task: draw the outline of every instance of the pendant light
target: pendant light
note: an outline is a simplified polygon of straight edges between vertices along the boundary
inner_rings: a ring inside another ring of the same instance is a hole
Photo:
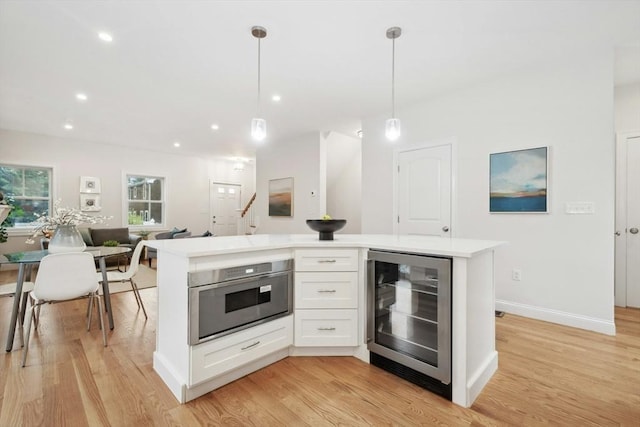
[[[391,93],[392,113],[392,117],[386,121],[385,134],[388,140],[393,141],[397,140],[400,136],[401,132],[401,127],[400,120],[395,117],[395,39],[401,36],[401,27],[392,27],[386,30],[386,37],[392,40],[392,89]]]
[[[266,136],[266,122],[264,118],[260,118],[260,76],[261,78],[260,69],[260,40],[266,37],[268,31],[264,28],[259,26],[255,26],[250,30],[253,36],[258,39],[258,82],[257,86],[258,90],[257,95],[257,109],[256,118],[253,118],[251,124],[251,134],[253,139],[257,141],[262,141]]]

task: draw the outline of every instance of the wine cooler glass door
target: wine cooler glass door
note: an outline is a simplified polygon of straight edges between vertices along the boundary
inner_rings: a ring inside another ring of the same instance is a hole
[[[402,254],[370,251],[369,278],[370,306],[369,321],[369,349],[374,352],[446,383],[450,383],[450,350],[451,346],[450,327],[450,293],[451,259]]]

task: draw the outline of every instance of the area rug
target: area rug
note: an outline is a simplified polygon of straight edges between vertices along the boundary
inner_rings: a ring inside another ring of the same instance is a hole
[[[134,280],[139,289],[143,289],[147,288],[156,287],[157,283],[156,278],[156,270],[148,267],[140,263],[138,271],[135,276]],[[110,293],[116,293],[126,291],[131,291],[131,285],[128,281],[124,283],[118,283],[114,282],[110,283],[109,288]]]
[[[140,263],[139,268],[134,280],[139,288],[140,289],[156,287],[157,283],[156,278],[156,270],[148,267]],[[0,271],[0,284],[11,283],[16,281],[17,277],[17,269],[9,269]],[[131,291],[131,286],[129,282],[123,283],[110,283],[110,293],[116,293],[126,291]]]

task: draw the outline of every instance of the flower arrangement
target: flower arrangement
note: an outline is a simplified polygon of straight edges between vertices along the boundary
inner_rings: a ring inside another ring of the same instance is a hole
[[[54,203],[53,212],[49,215],[46,214],[42,215],[36,214],[37,218],[34,222],[38,224],[34,230],[32,235],[25,242],[32,245],[36,237],[40,234],[47,236],[51,236],[58,225],[72,225],[76,226],[82,224],[100,224],[112,218],[112,216],[90,215],[75,208],[61,207],[61,200],[57,199]]]

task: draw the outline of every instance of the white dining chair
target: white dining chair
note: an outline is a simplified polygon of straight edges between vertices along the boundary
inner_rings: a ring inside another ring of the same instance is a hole
[[[97,298],[99,315],[102,332],[104,346],[108,346],[102,311],[102,300],[98,292],[99,283],[96,279],[94,257],[90,253],[82,252],[70,252],[53,254],[43,257],[40,263],[33,289],[29,294],[30,305],[26,314],[26,329],[24,333],[24,346],[22,362],[22,366],[25,366],[28,351],[33,314],[33,310],[45,303],[66,301],[84,297],[90,297],[90,305],[93,305],[93,300]],[[91,319],[90,314],[87,325],[87,330],[89,330]]]
[[[133,252],[129,266],[127,270],[123,272],[115,270],[113,271],[107,271],[107,278],[109,283],[116,282],[124,282],[129,281],[131,285],[133,293],[139,308],[142,308],[145,319],[148,319],[147,314],[139,292],[137,285],[134,280],[134,277],[137,273],[139,269],[139,264],[142,250],[144,246],[143,240],[136,245],[136,246]],[[97,273],[98,281],[102,282],[103,278],[101,273]]]
[[[22,300],[20,304],[19,309],[18,317],[20,322],[23,322],[28,299],[28,295],[33,289],[35,283],[28,281],[24,281],[22,288]],[[20,296],[16,296],[17,283],[13,282],[0,285],[0,297],[15,297],[20,298]],[[22,334],[20,334],[21,340],[23,339]],[[24,345],[22,341],[22,346]]]

